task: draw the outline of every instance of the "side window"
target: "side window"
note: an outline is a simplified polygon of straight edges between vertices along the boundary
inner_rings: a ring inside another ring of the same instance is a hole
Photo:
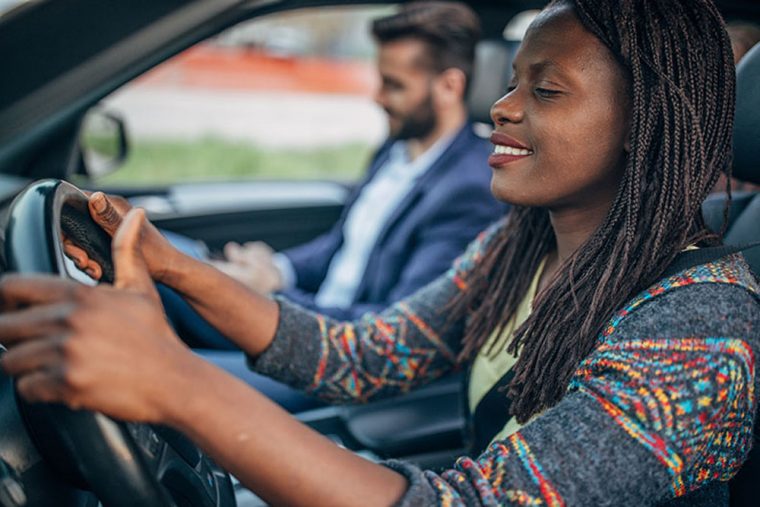
[[[245,22],[183,52],[107,97],[100,107],[123,118],[129,138],[129,152],[120,168],[97,179],[98,183],[125,186],[145,186],[195,181],[318,179],[351,182],[360,178],[372,151],[387,133],[384,114],[372,99],[376,85],[375,48],[368,29],[371,19],[389,12],[389,7],[365,7],[357,8],[318,8],[278,14]]]

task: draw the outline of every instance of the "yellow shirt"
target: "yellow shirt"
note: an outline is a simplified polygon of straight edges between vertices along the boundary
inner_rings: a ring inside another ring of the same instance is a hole
[[[468,387],[469,412],[473,414],[478,404],[491,389],[513,366],[517,360],[517,356],[507,353],[505,349],[515,331],[530,315],[532,311],[532,303],[537,291],[539,281],[544,268],[546,258],[544,258],[539,265],[528,289],[512,318],[503,328],[496,329],[491,335],[474,360],[470,375]],[[502,431],[497,434],[494,440],[503,438],[519,430],[521,426],[514,418],[510,418]],[[486,353],[495,342],[495,347],[490,355]]]

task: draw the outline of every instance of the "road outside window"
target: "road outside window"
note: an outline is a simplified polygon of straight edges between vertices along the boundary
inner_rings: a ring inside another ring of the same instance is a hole
[[[314,9],[278,14],[235,27],[176,56],[105,99],[100,107],[115,113],[124,119],[130,142],[127,160],[117,171],[98,179],[98,183],[137,186],[194,181],[325,179],[350,182],[359,179],[373,150],[386,134],[384,114],[372,99],[377,80],[374,59],[374,45],[369,35],[368,22],[390,10],[386,7]]]

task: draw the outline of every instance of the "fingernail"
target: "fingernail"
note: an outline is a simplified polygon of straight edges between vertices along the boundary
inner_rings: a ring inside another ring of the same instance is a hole
[[[98,192],[92,195],[91,199],[94,208],[96,212],[101,213],[105,211],[106,207],[106,201],[103,193]]]

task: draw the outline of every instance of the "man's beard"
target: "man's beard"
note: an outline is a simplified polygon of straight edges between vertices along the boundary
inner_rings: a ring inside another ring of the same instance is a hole
[[[399,140],[419,139],[427,137],[433,131],[437,124],[437,120],[432,101],[432,94],[428,93],[426,99],[415,109],[405,117],[394,137]]]

